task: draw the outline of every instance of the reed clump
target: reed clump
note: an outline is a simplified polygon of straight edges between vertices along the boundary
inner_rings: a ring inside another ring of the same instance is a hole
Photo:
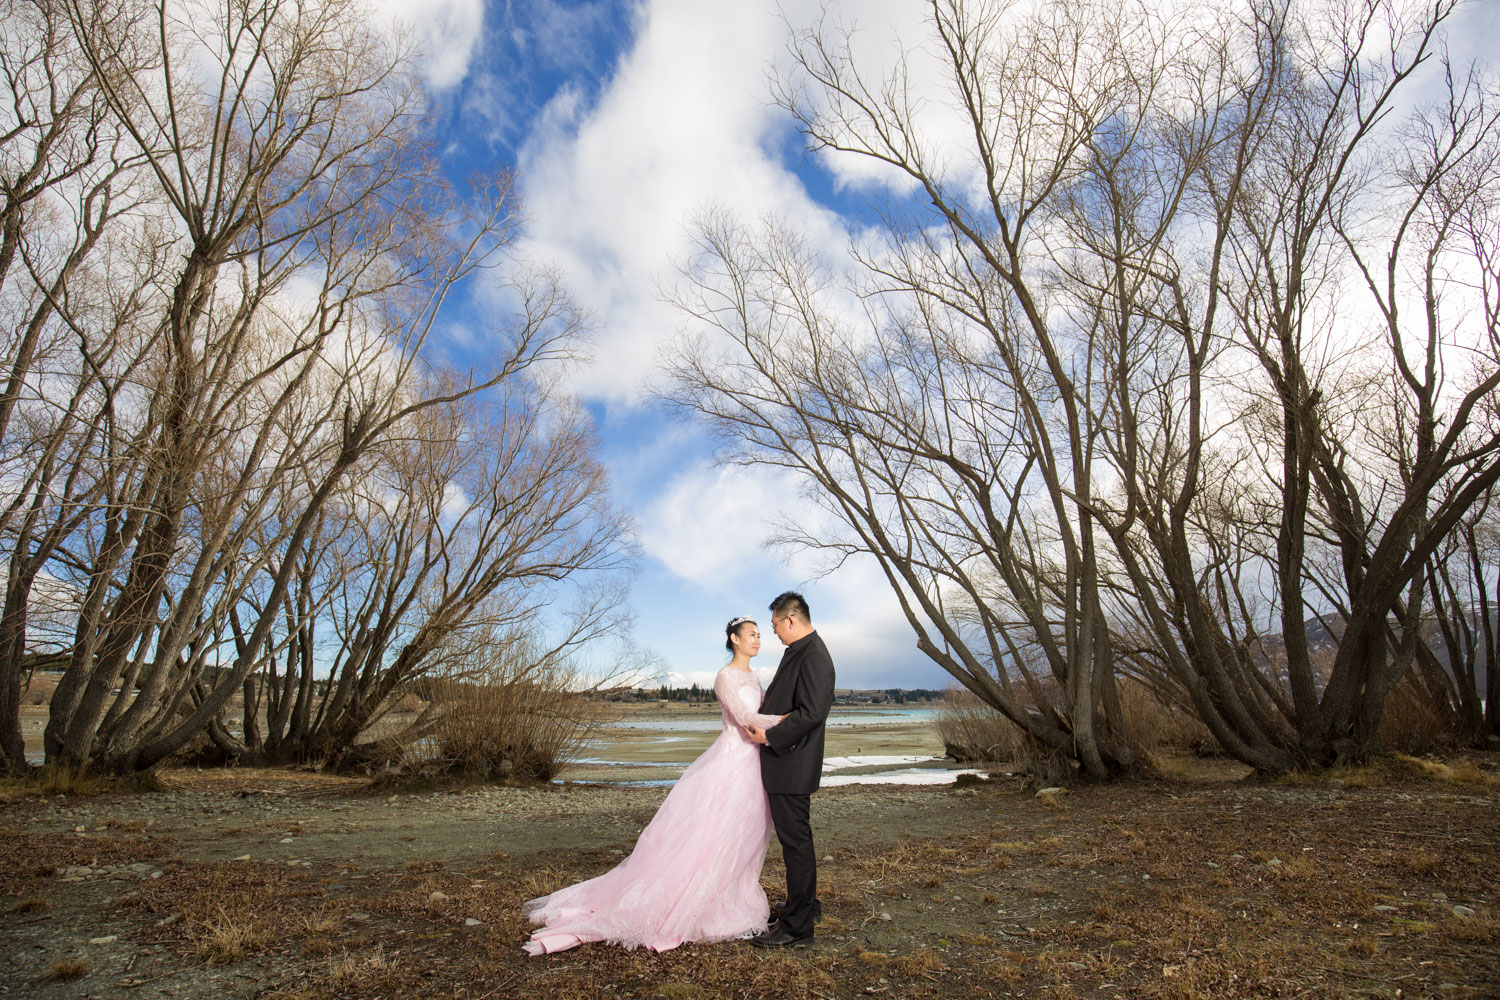
[[[537,652],[525,643],[513,642],[494,650],[476,667],[425,681],[422,692],[429,705],[429,720],[422,737],[407,748],[401,770],[407,778],[451,780],[547,782],[579,754],[594,731],[611,717],[604,703],[585,699],[581,679],[568,663]]]
[[[948,756],[965,763],[1015,763],[1050,784],[1065,783],[1069,777],[1067,762],[1036,743],[1024,729],[965,689],[949,689],[944,695],[935,724]],[[1117,681],[1120,738],[1142,758],[1172,748],[1196,753],[1217,753],[1220,748],[1205,725],[1190,713],[1157,697],[1146,685],[1130,678]]]
[[[21,774],[0,778],[0,803],[32,798],[48,798],[60,795],[88,797],[115,791],[158,791],[163,787],[153,771],[125,778],[91,769],[86,763],[75,764],[51,764],[32,768]]]

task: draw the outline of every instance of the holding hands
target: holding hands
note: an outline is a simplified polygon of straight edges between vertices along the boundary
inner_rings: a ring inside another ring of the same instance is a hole
[[[766,729],[754,723],[747,723],[744,728],[752,742],[763,745],[767,744],[766,733]],[[778,722],[784,719],[786,715],[782,715],[776,718]]]

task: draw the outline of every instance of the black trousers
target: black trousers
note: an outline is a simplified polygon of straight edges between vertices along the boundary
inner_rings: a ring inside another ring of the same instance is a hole
[[[786,905],[782,912],[781,923],[783,929],[799,937],[811,934],[814,928],[813,905],[816,898],[816,857],[810,821],[810,794],[772,794],[768,796],[773,824],[782,849],[787,885]]]

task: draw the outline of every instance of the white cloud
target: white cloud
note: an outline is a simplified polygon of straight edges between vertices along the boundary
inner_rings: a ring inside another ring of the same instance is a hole
[[[473,502],[461,485],[456,482],[450,481],[444,484],[443,497],[439,512],[439,518],[446,526],[452,526],[468,510]]]
[[[731,593],[739,583],[766,566],[774,558],[761,547],[768,532],[769,520],[783,513],[787,497],[795,497],[795,491],[768,469],[727,466],[700,465],[677,476],[650,504],[637,528],[643,552],[665,565],[675,575],[714,593]]]
[[[603,455],[613,492],[632,507],[648,502],[661,492],[663,481],[680,472],[684,462],[700,459],[709,442],[704,430],[690,421],[678,419],[667,421],[651,419],[655,414],[636,419],[630,419],[640,412],[622,407],[607,407],[604,419],[607,426],[613,418],[632,430],[631,436],[615,445]]]
[[[390,23],[410,32],[420,47],[424,73],[433,89],[443,90],[461,83],[468,74],[470,62],[482,35],[484,19],[484,0],[376,0],[376,11]]]
[[[696,683],[701,689],[712,688],[718,672],[717,668],[686,671],[670,671],[654,678],[639,686],[657,687],[665,683],[669,688],[690,687]],[[763,687],[769,680],[769,672],[757,671],[764,674],[761,678]]]
[[[595,98],[576,86],[562,87],[533,122],[518,161],[532,258],[557,261],[573,291],[597,318],[596,364],[572,383],[584,395],[629,407],[653,370],[659,347],[682,322],[678,312],[659,300],[659,289],[688,248],[687,228],[695,214],[721,205],[744,220],[785,217],[823,251],[839,259],[847,247],[846,221],[812,199],[783,156],[793,125],[770,101],[769,73],[786,57],[787,30],[774,3],[704,4],[695,0],[648,0],[639,10],[634,42]],[[676,475],[652,484],[655,465],[644,452],[625,478],[638,500],[638,535],[643,552],[685,586],[661,609],[648,598],[641,612],[645,641],[660,645],[674,666],[671,683],[711,682],[713,670],[700,667],[718,623],[754,594],[756,608],[782,588],[800,585],[809,597],[819,629],[835,650],[842,684],[901,683],[903,673],[928,684],[912,635],[885,580],[871,560],[855,560],[826,577],[816,578],[816,554],[765,550],[771,523],[783,519],[810,528],[826,527],[828,515],[805,500],[791,476],[778,470],[722,467],[701,459],[702,451]],[[907,50],[928,36],[919,7],[896,0],[847,0],[832,16],[858,26],[852,45],[875,82]],[[840,187],[904,189],[901,177],[849,156],[823,161]],[[922,97],[937,107],[945,86],[927,52],[918,49],[909,58]],[[931,113],[922,120],[935,144],[963,148],[963,129]],[[780,6],[791,25],[812,24],[822,5],[816,0],[789,0]],[[769,634],[761,663],[773,670],[781,648]]]
[[[503,149],[507,158],[534,127],[543,102],[555,96],[553,89],[583,81],[606,82],[618,47],[630,36],[630,11],[621,11],[622,0],[489,0],[481,56],[477,58],[464,85],[461,106],[464,134],[462,143],[455,143],[449,153],[459,155],[478,138],[493,149]]]
[[[764,614],[764,602],[782,589],[800,589],[809,601],[815,624],[834,654],[841,686],[945,686],[947,677],[915,650],[915,638],[885,577],[871,557],[854,557],[828,575],[818,576],[818,553],[769,550],[764,545],[778,521],[789,520],[809,527],[827,527],[828,515],[802,497],[789,473],[762,468],[700,464],[675,477],[646,509],[639,531],[643,552],[700,591],[711,611],[693,618],[692,630],[710,635],[723,614]],[[767,683],[782,650],[768,628],[763,627],[764,644],[757,665]],[[712,683],[713,669],[673,669],[665,681],[673,686]],[[753,593],[753,608],[738,607]]]
[[[949,80],[930,40],[930,12],[925,4],[897,3],[865,3],[848,0],[831,5],[820,32],[836,53],[845,38],[862,82],[875,94],[880,96],[883,82],[899,71],[905,72],[906,97],[921,112],[913,118],[920,131],[915,136],[927,150],[963,150],[973,134],[965,128],[965,121],[951,106]],[[885,189],[895,192],[913,192],[918,182],[889,164],[856,153],[825,150],[820,155],[822,165],[834,176],[836,189]],[[801,31],[810,29],[815,23],[811,16],[792,22]]]
[[[790,117],[772,103],[771,75],[787,63],[788,26],[813,25],[824,5],[816,0],[771,3],[707,4],[694,0],[648,0],[638,11],[634,43],[593,101],[574,87],[562,87],[536,117],[518,158],[531,257],[558,262],[571,288],[597,320],[596,363],[574,383],[578,391],[595,398],[632,401],[653,371],[659,348],[683,321],[680,313],[660,300],[688,246],[693,218],[721,205],[743,219],[787,218],[816,246],[838,260],[844,255],[851,223],[811,197],[784,154],[797,140]],[[874,85],[902,57],[908,61],[914,98],[923,103],[921,122],[937,155],[972,173],[960,155],[970,137],[961,116],[945,110],[948,84],[932,52],[922,7],[898,0],[848,0],[834,5],[830,21],[854,27],[851,45]],[[864,157],[820,155],[838,187],[910,189],[909,179]],[[529,29],[542,48],[581,47],[578,18],[535,17]],[[501,102],[499,91],[487,92],[484,101]]]
[[[574,0],[564,4],[555,0],[525,0],[524,15],[518,19],[514,3],[506,3],[504,12],[500,15],[502,27],[515,47],[534,54],[536,61],[549,65],[563,67],[585,64],[594,54],[594,36],[600,25],[608,20],[610,4],[604,0],[580,3]]]
[[[916,637],[885,577],[872,556],[861,556],[850,560],[837,571],[808,585],[807,594],[816,627],[834,656],[840,687],[942,687],[948,683],[947,676],[916,649]]]
[[[532,256],[557,261],[600,325],[595,366],[582,376],[577,389],[589,395],[619,400],[632,398],[652,370],[658,346],[681,322],[676,312],[658,299],[658,289],[686,249],[689,219],[710,206],[724,204],[748,218],[775,213],[795,218],[832,250],[845,243],[839,219],[810,199],[797,177],[780,162],[779,148],[790,126],[768,102],[765,74],[785,40],[785,29],[771,5],[701,3],[696,0],[655,0],[643,10],[634,49],[623,57],[605,91],[588,107],[572,89],[557,94],[537,121],[519,159]]]

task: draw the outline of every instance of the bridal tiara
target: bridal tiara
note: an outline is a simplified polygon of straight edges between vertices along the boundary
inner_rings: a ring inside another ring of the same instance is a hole
[[[753,621],[753,617],[741,615],[731,620],[725,628],[733,628],[744,623]]]

